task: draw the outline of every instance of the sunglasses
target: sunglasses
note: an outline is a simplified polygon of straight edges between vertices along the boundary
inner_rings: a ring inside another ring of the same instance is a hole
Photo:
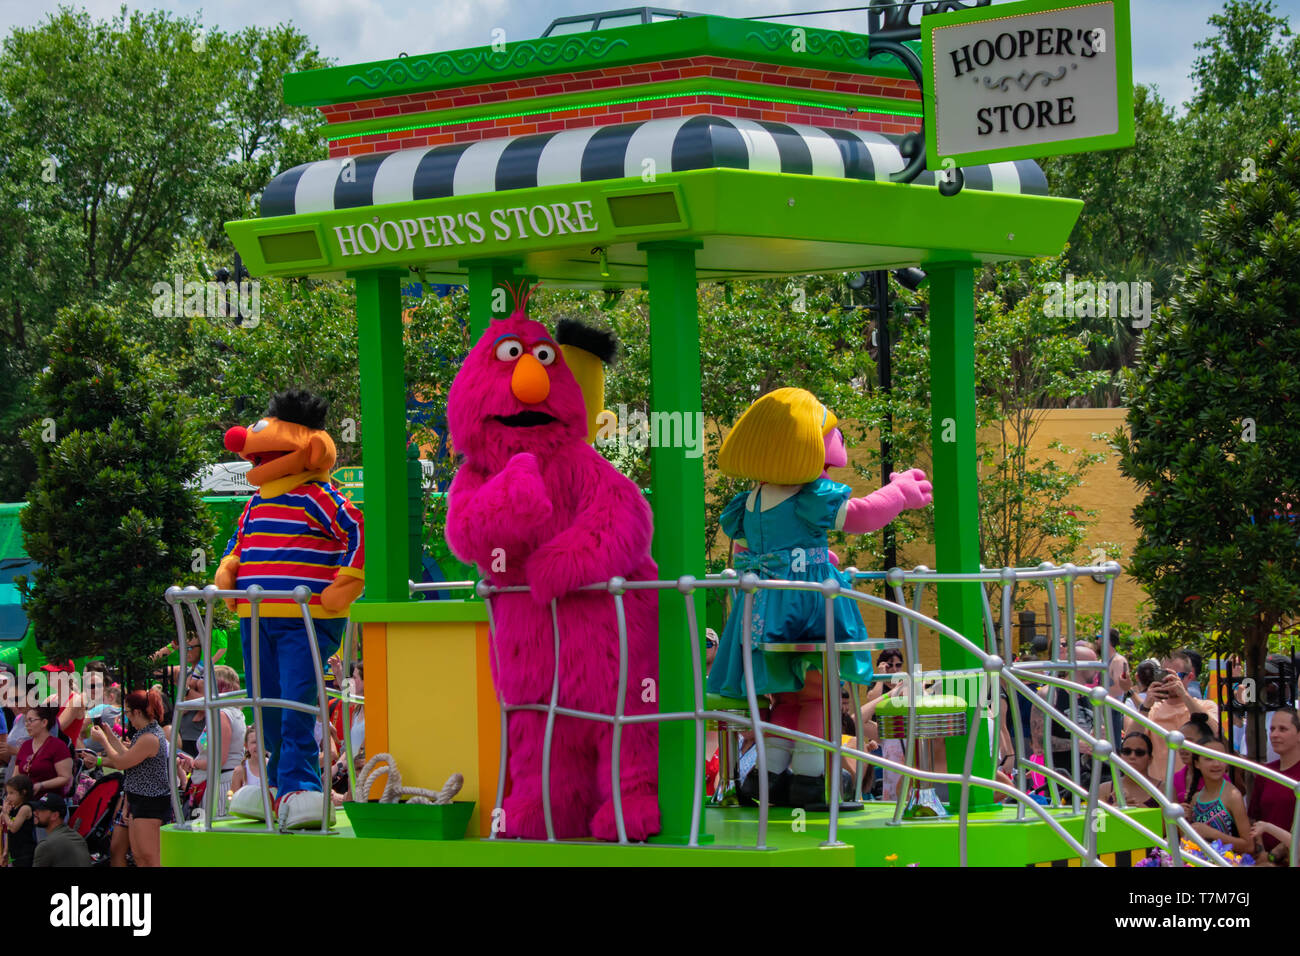
[[[1125,756],[1144,756],[1148,755],[1148,751],[1129,748],[1121,748],[1121,754]]]

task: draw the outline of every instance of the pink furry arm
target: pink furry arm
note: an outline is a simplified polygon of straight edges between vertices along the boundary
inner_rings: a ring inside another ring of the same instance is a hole
[[[635,485],[609,467],[608,474],[584,475],[588,499],[572,524],[539,547],[528,560],[525,572],[535,602],[546,603],[582,586],[606,580],[619,569],[638,567],[648,556],[652,534],[650,508]]]
[[[552,516],[552,504],[533,454],[514,455],[503,470],[485,481],[481,473],[466,465],[458,470],[448,494],[448,512],[445,535],[452,552],[459,558],[486,567],[491,563],[494,548],[505,548],[508,560],[523,558],[527,543],[536,532],[536,528]]]
[[[932,486],[921,469],[912,469],[901,473],[893,473],[889,484],[867,496],[849,500],[845,506],[843,522],[840,530],[850,533],[864,533],[882,529],[905,510],[923,507],[932,500]]]

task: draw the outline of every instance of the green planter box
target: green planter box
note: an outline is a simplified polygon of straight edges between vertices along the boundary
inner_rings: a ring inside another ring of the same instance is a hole
[[[474,807],[474,801],[456,801],[449,805],[436,805],[401,803],[345,802],[344,808],[357,836],[365,838],[443,840],[463,839]]]

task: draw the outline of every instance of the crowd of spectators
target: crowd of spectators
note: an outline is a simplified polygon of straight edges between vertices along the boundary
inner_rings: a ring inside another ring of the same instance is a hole
[[[215,784],[218,816],[225,813],[228,794],[265,776],[267,760],[259,750],[256,730],[243,707],[227,706],[219,709],[214,744],[220,759],[219,774],[209,768],[207,712],[172,708],[163,691],[180,677],[182,700],[201,699],[205,672],[199,641],[191,635],[184,665],[161,670],[159,676],[173,682],[124,694],[102,663],[93,662],[77,675],[71,662],[42,668],[47,691],[38,692],[39,706],[26,706],[32,696],[17,693],[15,673],[0,665],[0,701],[16,706],[0,707],[0,778],[5,782],[0,813],[0,866],[160,866],[160,827],[175,821],[173,795],[187,820],[203,812],[207,787]],[[338,802],[348,793],[349,778],[341,741],[350,739],[354,761],[364,760],[364,705],[333,700],[321,768],[332,772]],[[350,682],[336,681],[333,675],[342,673],[342,663],[333,657],[326,684],[362,696],[364,668],[357,662]],[[238,695],[241,675],[231,666],[213,664],[217,693]],[[169,744],[175,718],[177,739],[175,754]],[[163,663],[169,647],[156,656]]]

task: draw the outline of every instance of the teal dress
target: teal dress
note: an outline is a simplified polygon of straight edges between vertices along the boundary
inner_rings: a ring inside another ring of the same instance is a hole
[[[753,571],[761,578],[818,582],[833,579],[848,589],[852,583],[831,564],[827,536],[842,505],[851,497],[851,487],[821,477],[801,487],[795,494],[766,511],[762,510],[764,485],[755,492],[753,509],[747,506],[751,493],[740,493],[727,504],[720,521],[723,532],[733,539],[744,538],[749,549],[735,556],[735,569],[742,574]],[[751,626],[755,690],[758,695],[798,691],[803,687],[807,670],[822,668],[821,653],[762,652],[763,644],[823,641],[825,637],[825,599],[820,593],[801,590],[760,589],[754,593]],[[746,697],[743,657],[744,593],[736,590],[732,596],[732,608],[707,680],[708,692],[738,698]],[[856,602],[839,598],[833,602],[836,642],[864,641],[869,638]],[[839,653],[840,679],[867,684],[872,678],[871,654],[865,651]]]

